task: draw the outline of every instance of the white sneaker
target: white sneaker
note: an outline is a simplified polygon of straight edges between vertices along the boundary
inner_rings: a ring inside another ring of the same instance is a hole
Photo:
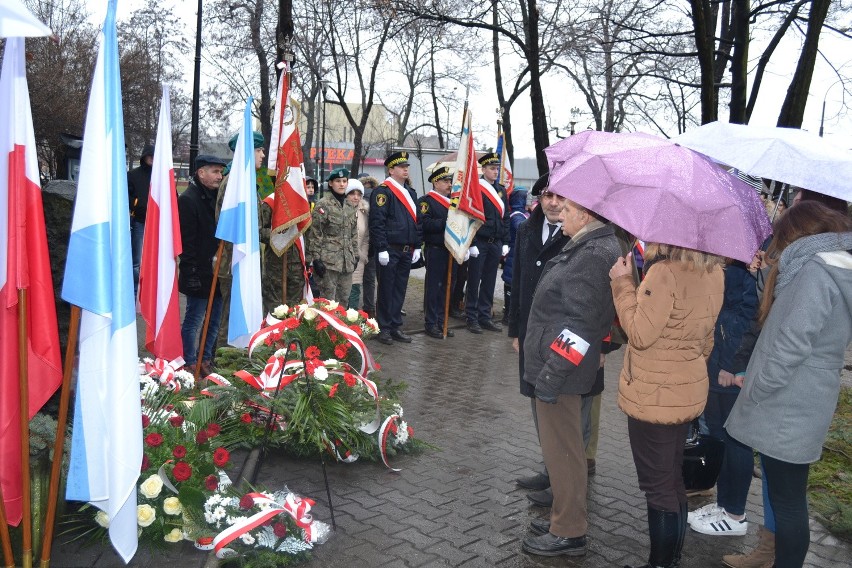
[[[713,516],[724,510],[715,502],[713,502],[688,513],[688,523],[690,524],[696,519],[708,516]]]
[[[689,523],[690,527],[695,531],[702,534],[722,536],[739,536],[747,534],[748,524],[746,517],[739,521],[732,518],[722,509],[713,515],[704,516],[695,519]]]

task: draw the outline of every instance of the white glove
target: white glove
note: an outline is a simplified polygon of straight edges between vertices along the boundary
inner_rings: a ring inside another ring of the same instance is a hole
[[[479,249],[475,246],[471,246],[468,250],[469,254],[469,256],[474,258],[478,257],[479,253]]]
[[[465,252],[464,259],[465,262],[469,260],[470,256],[470,251],[469,249]]]
[[[508,255],[509,251],[509,246],[504,244],[505,245],[502,245],[501,255],[502,257],[506,257]]]
[[[389,261],[389,253],[386,251],[382,251],[378,253],[378,261],[380,265],[384,266],[388,265]]]
[[[417,248],[413,250],[412,255],[412,264],[416,263],[420,260],[421,256],[421,249]]]

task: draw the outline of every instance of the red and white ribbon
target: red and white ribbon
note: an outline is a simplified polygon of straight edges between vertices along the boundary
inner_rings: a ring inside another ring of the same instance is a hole
[[[175,377],[176,372],[184,366],[185,362],[183,358],[179,356],[170,362],[161,358],[156,358],[152,361],[148,360],[143,361],[140,365],[140,372],[147,375],[156,376],[159,380],[160,384],[166,385],[169,389],[176,392],[180,390],[180,383]]]
[[[384,464],[387,468],[395,472],[401,471],[399,470],[401,469],[393,468],[389,465],[387,455],[387,443],[389,435],[391,434],[392,428],[395,424],[395,420],[399,418],[395,413],[386,418],[379,431],[379,444],[380,454]]]

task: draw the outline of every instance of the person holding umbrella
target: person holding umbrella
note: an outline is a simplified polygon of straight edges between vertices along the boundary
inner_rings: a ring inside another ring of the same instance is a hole
[[[629,344],[619,382],[619,407],[628,415],[628,432],[640,487],[646,496],[651,547],[648,563],[641,568],[667,568],[679,565],[687,523],[687,497],[681,471],[685,444],[690,422],[701,414],[707,401],[708,386],[707,359],[713,347],[714,326],[723,301],[724,281],[721,257],[688,248],[658,243],[646,243],[646,276],[637,289],[630,266],[625,258],[619,258],[610,271],[612,292],[618,318],[629,340]]]

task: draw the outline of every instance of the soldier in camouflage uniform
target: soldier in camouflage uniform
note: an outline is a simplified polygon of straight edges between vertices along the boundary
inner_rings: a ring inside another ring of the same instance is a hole
[[[313,211],[311,227],[308,232],[306,260],[312,264],[314,274],[317,278],[322,297],[347,305],[351,287],[353,273],[359,261],[357,235],[357,210],[345,198],[345,193],[348,183],[349,171],[343,167],[329,173],[329,186],[331,191],[318,201]]]

